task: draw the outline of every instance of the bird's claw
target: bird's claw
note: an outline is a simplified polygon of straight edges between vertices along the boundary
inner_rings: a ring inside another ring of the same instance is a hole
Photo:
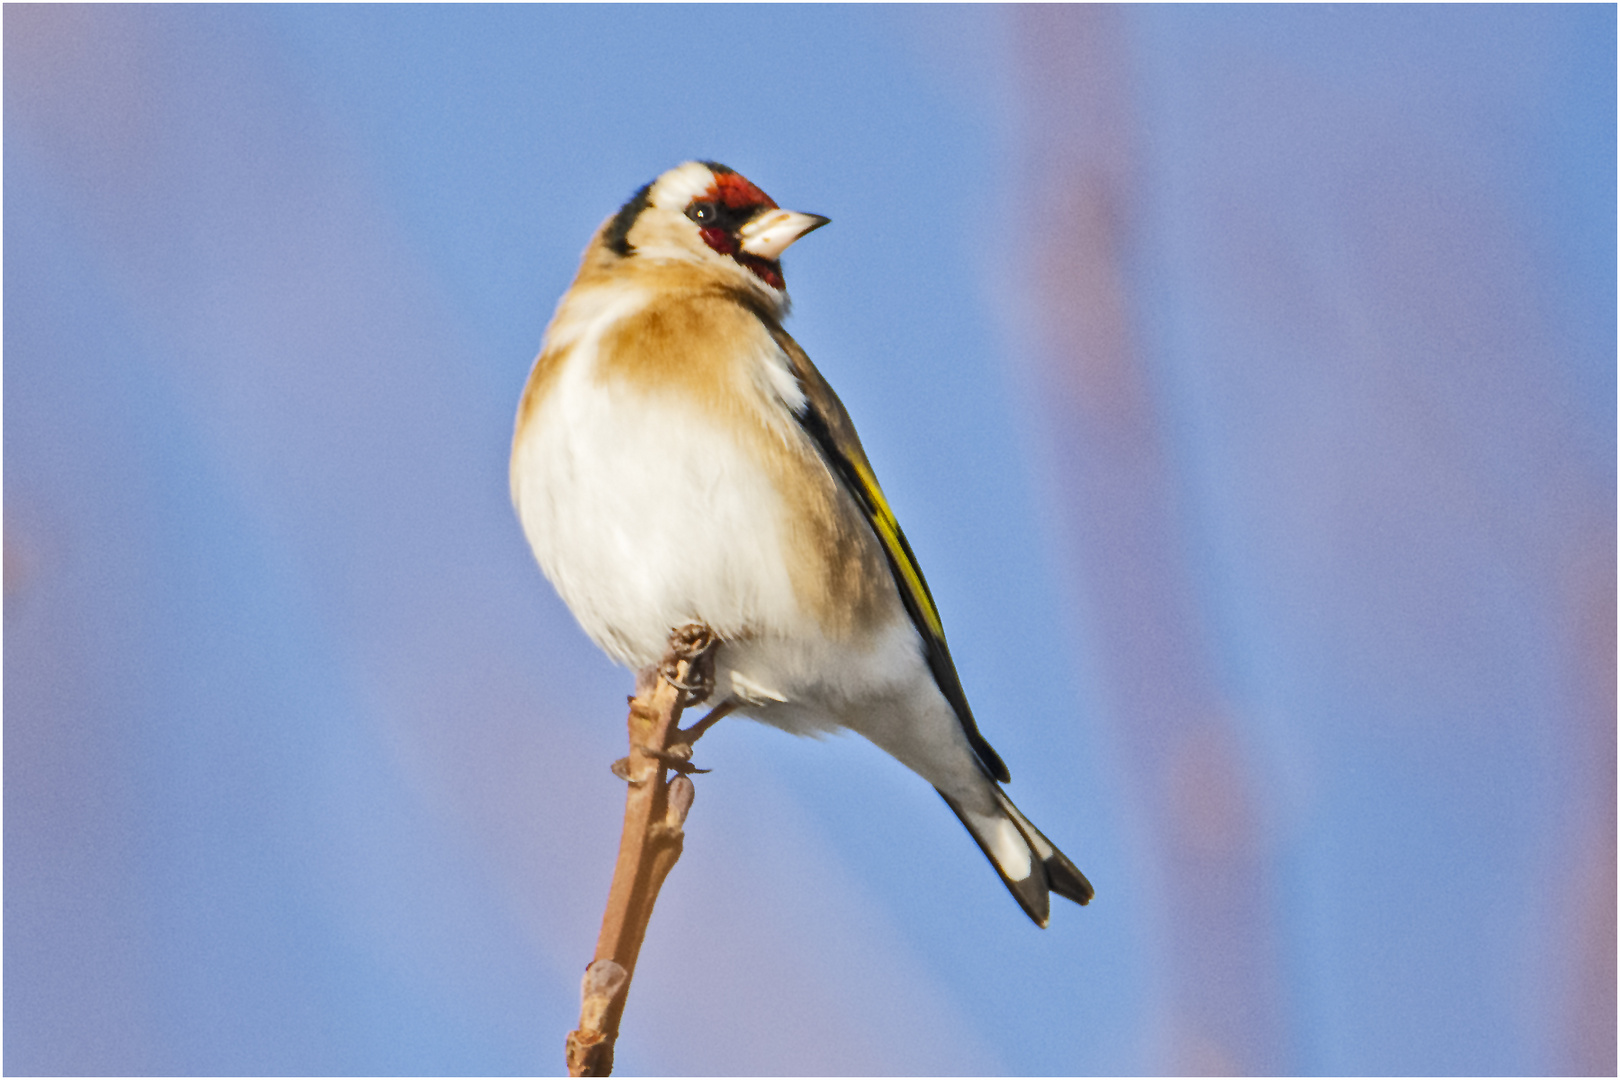
[[[643,747],[645,753],[659,761],[665,766],[680,775],[687,775],[708,773],[713,770],[700,768],[691,764],[692,746],[687,742],[678,742],[661,751]]]
[[[691,764],[692,747],[689,742],[674,743],[666,751],[643,746],[638,749],[675,773],[684,776],[709,773],[713,770],[697,767]],[[631,771],[631,758],[625,757],[613,762],[609,769],[615,776],[633,786],[640,786],[646,780],[636,778]]]
[[[676,689],[692,695],[695,700],[704,700],[713,689],[713,677],[699,679],[691,682],[682,681],[677,676],[673,667],[660,668],[660,674],[666,682]]]
[[[712,654],[720,639],[709,627],[701,623],[691,623],[673,630],[670,637],[670,650],[658,667],[659,675],[673,687],[699,701],[706,699],[714,690]],[[680,678],[679,666],[684,661],[687,667],[685,679]]]

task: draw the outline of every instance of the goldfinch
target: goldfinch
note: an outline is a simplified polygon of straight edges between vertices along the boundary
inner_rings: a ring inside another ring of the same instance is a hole
[[[709,704],[802,735],[847,729],[861,734],[933,785],[973,836],[1019,904],[1038,925],[1047,925],[1050,891],[1086,905],[1094,891],[1084,876],[1013,804],[1000,787],[1009,771],[975,725],[924,576],[878,484],[844,406],[781,322],[790,309],[779,258],[787,247],[829,219],[782,209],[745,177],[716,162],[684,162],[643,187],[595,232],[573,285],[560,300],[520,401],[511,458],[511,489],[516,510],[538,562],[588,636],[617,662],[639,671],[661,661],[673,628],[701,622],[720,637]]]

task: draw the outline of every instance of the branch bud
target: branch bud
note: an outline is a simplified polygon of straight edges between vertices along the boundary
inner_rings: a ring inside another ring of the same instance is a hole
[[[588,965],[582,983],[582,1004],[580,1028],[587,1031],[603,1031],[603,1023],[614,998],[627,984],[629,975],[623,966],[610,959],[598,959]]]

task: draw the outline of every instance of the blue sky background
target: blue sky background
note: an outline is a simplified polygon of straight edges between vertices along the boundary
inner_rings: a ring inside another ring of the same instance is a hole
[[[785,205],[834,220],[787,258],[794,331],[844,398],[933,587],[981,725],[1013,769],[1012,795],[1098,885],[1097,901],[1032,928],[936,795],[870,746],[726,723],[706,739],[686,850],[659,903],[618,1046],[621,1073],[1145,1073],[1213,1065],[1305,1073],[1532,1073],[1614,1069],[1615,19],[1613,7],[1123,7],[1106,16],[970,7],[7,6],[5,13],[5,1070],[15,1073],[527,1073],[560,1070],[618,839],[625,674],[593,651],[532,563],[505,494],[510,417],[545,323],[593,228],[648,178],[692,156],[727,161]],[[1185,677],[1151,661],[1107,587],[1132,573],[1127,528],[1086,500],[1112,444],[1060,391],[1077,343],[1039,285],[1043,253],[1064,248],[1046,178],[1117,152],[1128,157],[1128,243],[1116,258],[1189,642],[1246,807],[1237,873],[1260,901],[1243,937],[1203,922],[1168,826],[1206,761],[1160,775],[1136,689]],[[1042,92],[1041,28],[1068,20],[1109,59],[1117,129],[1087,129],[1084,104]],[[1211,978],[1231,952],[1253,952],[1261,986]]]

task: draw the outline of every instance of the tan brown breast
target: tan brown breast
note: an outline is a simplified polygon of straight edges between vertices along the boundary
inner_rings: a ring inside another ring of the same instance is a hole
[[[779,508],[784,561],[803,612],[816,620],[824,634],[844,641],[906,618],[877,538],[780,397],[773,393],[765,364],[787,365],[770,331],[726,283],[679,266],[655,267],[637,277],[657,277],[651,300],[604,332],[598,345],[596,375],[602,381],[620,381],[639,390],[675,394],[736,437],[743,458],[761,466],[783,499]]]

